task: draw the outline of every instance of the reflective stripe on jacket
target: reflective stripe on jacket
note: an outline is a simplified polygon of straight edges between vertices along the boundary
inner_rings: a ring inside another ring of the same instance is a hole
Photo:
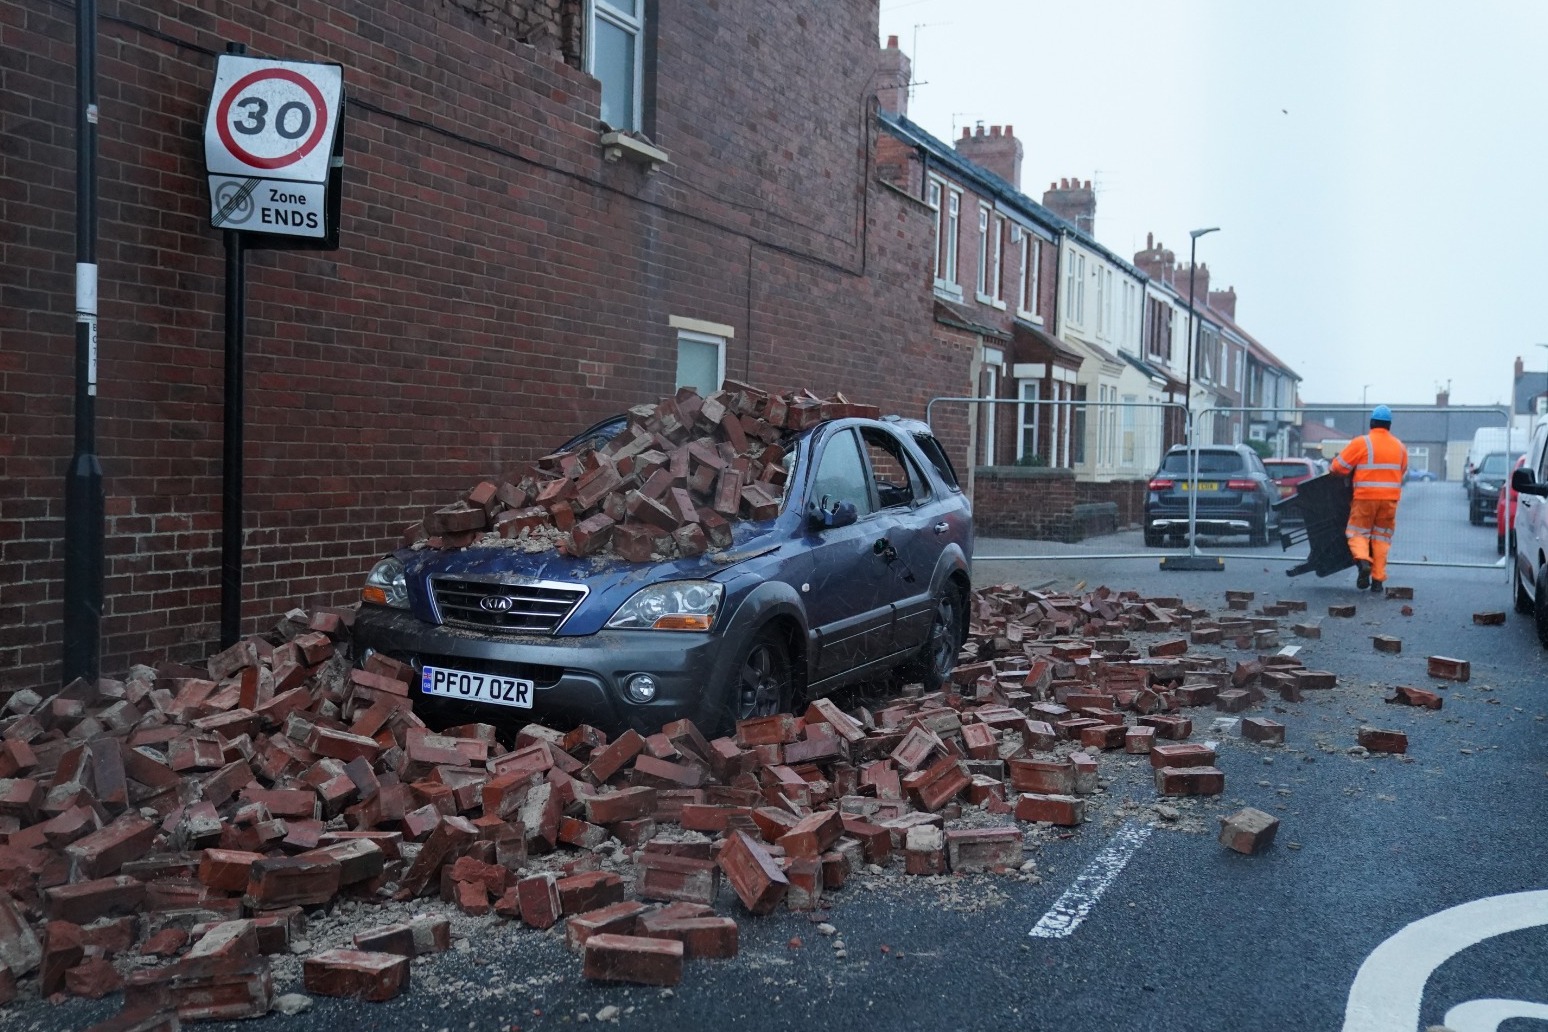
[[[1400,440],[1384,428],[1373,428],[1366,434],[1352,440],[1332,463],[1331,471],[1339,475],[1353,475],[1353,497],[1357,499],[1399,499],[1408,461],[1406,449]]]

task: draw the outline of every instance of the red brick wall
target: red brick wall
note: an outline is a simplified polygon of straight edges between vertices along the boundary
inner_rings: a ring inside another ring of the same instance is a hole
[[[366,569],[424,509],[451,501],[476,480],[539,454],[573,428],[673,389],[676,315],[732,325],[730,375],[832,391],[922,418],[927,397],[963,390],[967,364],[930,334],[928,222],[912,203],[867,176],[876,144],[869,113],[877,29],[875,5],[792,0],[756,5],[661,5],[653,139],[673,160],[656,174],[603,160],[597,141],[598,85],[576,67],[575,0],[505,0],[486,18],[457,5],[279,0],[265,4],[104,1],[100,7],[100,390],[97,428],[107,505],[103,670],[110,674],[135,661],[202,656],[219,634],[223,277],[220,235],[209,228],[201,129],[216,57],[230,39],[248,44],[250,55],[341,62],[348,92],[342,246],[335,252],[252,251],[248,259],[244,631],[258,630],[289,606],[350,603]],[[63,487],[73,436],[74,29],[69,5],[0,0],[0,44],[8,55],[0,99],[0,386],[0,684],[25,686],[57,679],[61,642]]]
[[[1126,480],[1097,483],[1077,481],[1072,470],[1039,468],[982,468],[975,470],[974,511],[976,533],[982,537],[999,537],[1074,542],[1093,535],[1142,523],[1146,480]],[[1115,504],[1117,510],[1110,515],[1082,508],[1101,503]]]

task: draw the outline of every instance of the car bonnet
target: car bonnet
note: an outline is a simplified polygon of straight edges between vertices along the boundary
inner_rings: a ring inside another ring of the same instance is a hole
[[[435,622],[429,581],[436,577],[458,577],[514,583],[550,582],[582,584],[589,589],[586,599],[555,634],[562,636],[594,634],[635,591],[654,582],[693,579],[717,580],[730,569],[778,549],[783,535],[777,533],[778,520],[733,522],[733,545],[728,549],[711,551],[699,556],[652,563],[633,563],[611,554],[579,558],[549,550],[529,552],[513,546],[472,546],[458,550],[402,549],[395,554],[404,563],[411,609],[422,621]]]

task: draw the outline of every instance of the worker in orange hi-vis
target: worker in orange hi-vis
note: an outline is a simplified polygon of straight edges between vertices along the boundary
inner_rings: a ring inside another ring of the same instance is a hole
[[[1407,450],[1401,441],[1390,432],[1392,413],[1388,405],[1378,405],[1371,411],[1368,434],[1352,439],[1331,465],[1330,472],[1352,478],[1353,492],[1346,532],[1350,552],[1358,569],[1357,588],[1380,592],[1386,579],[1386,561],[1395,527],[1397,509],[1408,464]]]

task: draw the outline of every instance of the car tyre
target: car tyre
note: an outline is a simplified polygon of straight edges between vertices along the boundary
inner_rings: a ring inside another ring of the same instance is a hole
[[[936,597],[929,632],[916,657],[906,665],[903,674],[906,682],[920,682],[927,692],[937,691],[947,683],[955,667],[962,640],[964,605],[962,592],[955,584],[946,584]]]
[[[1469,507],[1469,520],[1471,524],[1475,526],[1482,525],[1483,521],[1476,505],[1470,500]]]
[[[1506,555],[1506,535],[1502,532],[1497,532],[1497,554],[1501,556]]]
[[[1528,594],[1520,574],[1519,565],[1513,564],[1513,572],[1512,576],[1514,609],[1518,614],[1531,614],[1534,610],[1533,598]]]
[[[1144,529],[1144,543],[1146,547],[1162,547],[1164,536],[1161,530],[1147,525]]]
[[[1548,564],[1539,567],[1536,579],[1536,590],[1533,605],[1533,616],[1538,638],[1543,647],[1548,648]]]
[[[731,673],[732,680],[728,688],[727,709],[734,721],[772,715],[788,711],[793,701],[793,683],[792,666],[788,646],[784,638],[772,628],[763,628],[747,645]]]
[[[1251,525],[1249,536],[1249,544],[1254,547],[1260,547],[1268,545],[1269,539],[1266,514],[1255,519]]]

